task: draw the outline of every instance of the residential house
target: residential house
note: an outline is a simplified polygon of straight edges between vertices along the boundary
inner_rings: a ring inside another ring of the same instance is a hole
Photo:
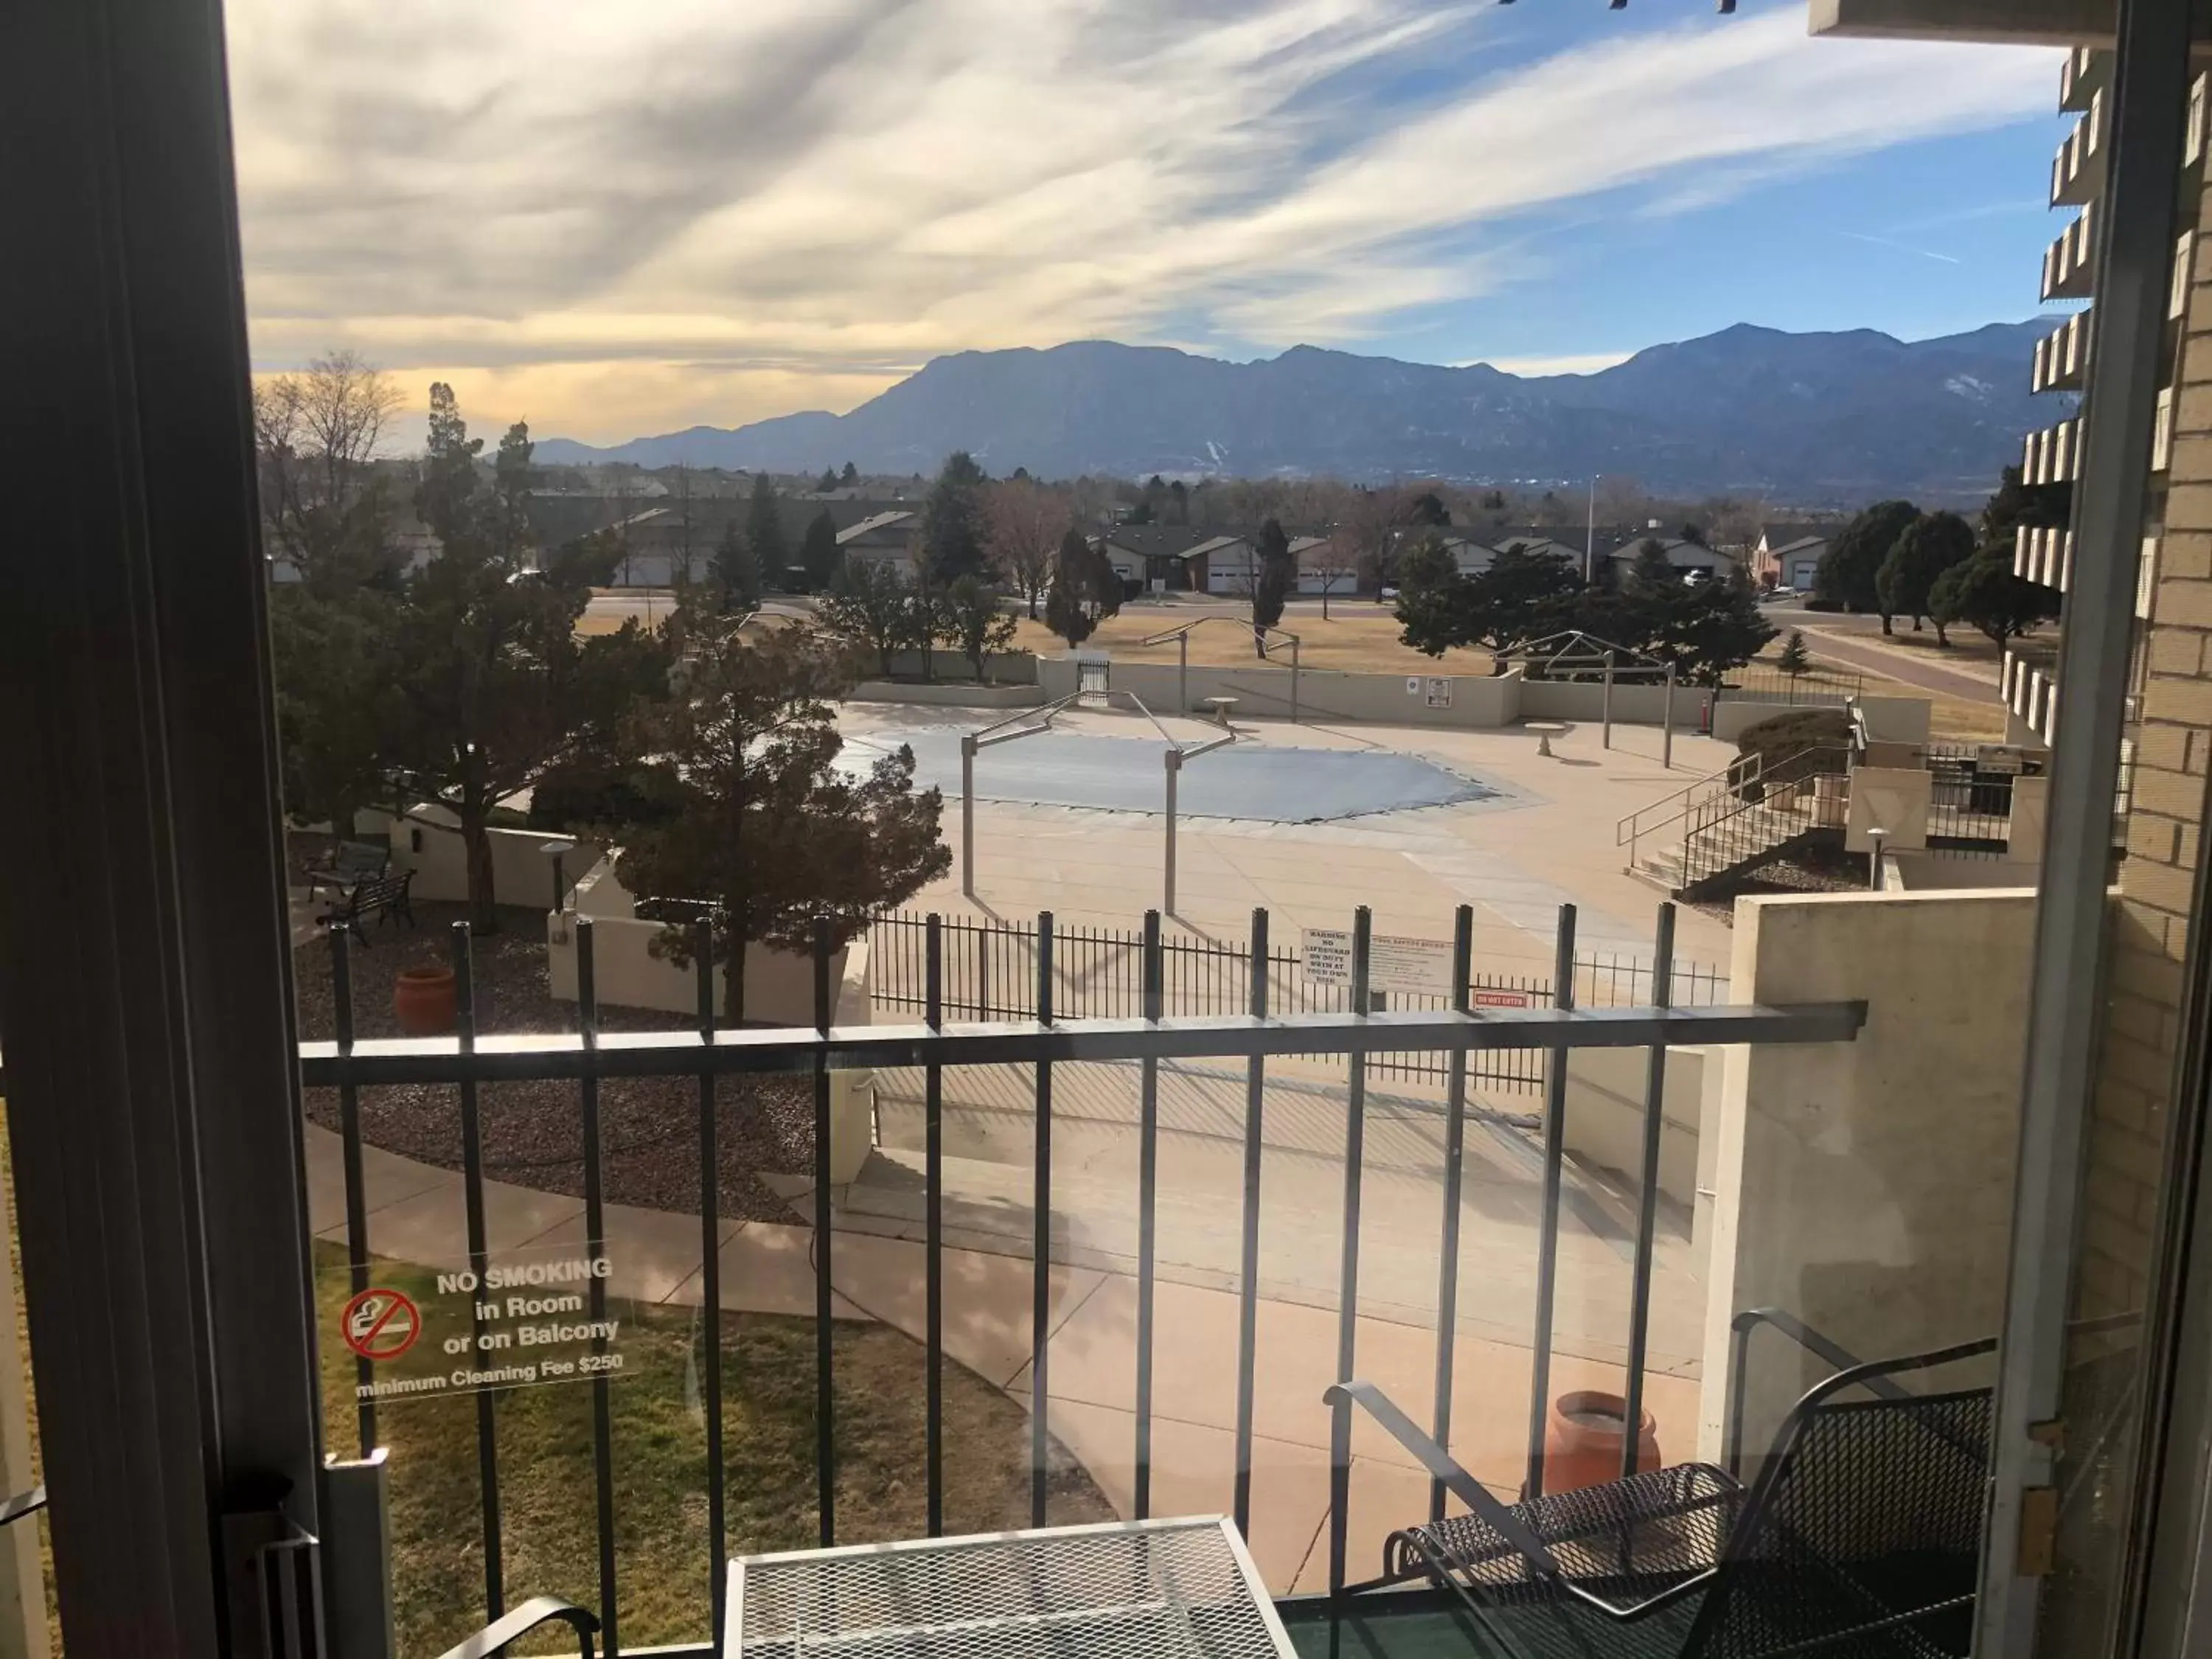
[[[866,563],[888,566],[908,581],[917,578],[922,514],[915,510],[894,510],[873,514],[838,532],[837,540],[842,559],[848,565]]]
[[[1687,581],[1715,579],[1733,574],[1741,568],[1734,557],[1699,543],[1649,531],[1629,539],[1609,554],[1609,562],[1616,577],[1627,572],[1634,564],[1645,544],[1656,542],[1674,569]]]
[[[1097,541],[1125,581],[1140,581],[1147,591],[1248,592],[1236,584],[1249,582],[1253,549],[1249,538],[1206,526],[1121,525],[1105,532]]]
[[[1751,567],[1754,580],[1760,587],[1786,587],[1802,592],[1809,590],[1820,557],[1827,551],[1836,526],[1814,523],[1776,523],[1764,526],[1759,539],[1752,550]]]
[[[1290,549],[1297,570],[1296,590],[1301,594],[1329,597],[1349,596],[1362,591],[1363,577],[1357,557],[1346,544],[1329,536],[1305,535],[1292,538]]]

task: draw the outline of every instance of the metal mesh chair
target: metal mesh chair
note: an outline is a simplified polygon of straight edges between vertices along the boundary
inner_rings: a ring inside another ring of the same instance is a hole
[[[1917,1395],[1892,1379],[1988,1354],[1990,1340],[1844,1370],[1808,1392],[1784,1419],[1759,1475],[1748,1487],[1717,1466],[1692,1464],[1641,1473],[1613,1483],[1507,1505],[1490,1493],[1371,1385],[1354,1381],[1328,1394],[1365,1409],[1467,1506],[1468,1513],[1394,1532],[1384,1545],[1384,1583],[1426,1578],[1456,1595],[1499,1646],[1519,1659],[1758,1659],[1811,1652],[1827,1659],[1936,1659],[1968,1651],[1992,1410],[1989,1388]]]

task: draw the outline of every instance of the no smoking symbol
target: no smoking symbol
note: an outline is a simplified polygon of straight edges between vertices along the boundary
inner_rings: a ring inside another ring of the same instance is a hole
[[[360,1358],[372,1361],[389,1361],[406,1353],[420,1335],[421,1320],[416,1304],[402,1292],[390,1288],[373,1287],[356,1294],[347,1304],[341,1316],[341,1333],[344,1342]]]

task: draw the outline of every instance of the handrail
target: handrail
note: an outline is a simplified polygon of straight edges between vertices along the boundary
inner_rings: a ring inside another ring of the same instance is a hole
[[[441,1659],[483,1659],[502,1653],[507,1647],[538,1626],[555,1620],[568,1624],[578,1637],[580,1659],[594,1659],[593,1638],[599,1627],[599,1620],[592,1613],[554,1596],[544,1595],[526,1601],[441,1656]]]
[[[1626,845],[1675,821],[1687,811],[1687,798],[1700,789],[1728,780],[1745,761],[1740,757],[1717,770],[1697,779],[1657,801],[1646,805],[1616,822],[1616,846]],[[1681,809],[1666,819],[1647,825],[1638,823],[1645,813],[1657,811],[1678,803],[1684,803]]]
[[[1844,757],[1848,773],[1849,745],[1829,743],[1810,744],[1768,765],[1761,756],[1759,767],[1740,779],[1723,798],[1727,806],[1713,816],[1685,825],[1680,884],[1685,887],[1739,860],[1733,857],[1717,862],[1710,871],[1693,868],[1692,844],[1702,841],[1709,847],[1713,837],[1734,827],[1739,831],[1759,820],[1753,815],[1766,814],[1778,818],[1786,816],[1795,827],[1797,816],[1775,805],[1756,787],[1763,782],[1769,770],[1779,771],[1812,755],[1841,752]],[[1758,836],[1759,846],[1777,846],[1788,836]],[[1747,837],[1737,833],[1730,850],[1745,846]],[[1738,792],[1747,789],[1754,792],[1747,798]],[[1696,809],[1690,809],[1685,817],[1694,816]]]

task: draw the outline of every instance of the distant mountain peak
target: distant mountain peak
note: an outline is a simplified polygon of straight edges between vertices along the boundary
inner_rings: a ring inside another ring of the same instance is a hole
[[[1871,329],[1796,333],[1743,322],[1691,340],[1650,346],[1612,368],[1579,375],[1520,376],[1485,363],[1455,368],[1296,344],[1273,358],[1240,363],[1169,348],[1096,340],[945,355],[845,416],[805,411],[726,431],[703,426],[602,449],[549,438],[537,450],[544,463],[613,459],[812,473],[851,459],[870,472],[930,472],[955,448],[988,457],[992,470],[1048,477],[1327,474],[1358,480],[1431,476],[1474,483],[1581,482],[1595,472],[1634,475],[1650,489],[1681,495],[1754,494],[1802,506],[1840,505],[1900,495],[1932,502],[1972,502],[1989,492],[2027,429],[2064,418],[2071,399],[2029,397],[2027,364],[2044,321],[2031,319],[1911,343]]]

